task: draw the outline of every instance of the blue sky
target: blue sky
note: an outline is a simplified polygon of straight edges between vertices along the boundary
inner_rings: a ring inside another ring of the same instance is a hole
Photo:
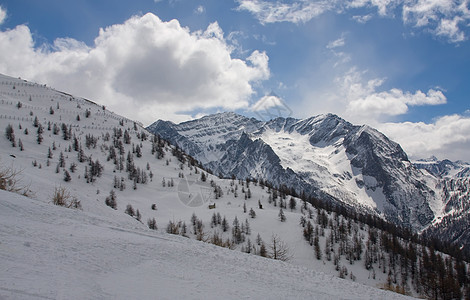
[[[232,110],[250,116],[263,117],[266,110],[277,108],[270,114],[303,118],[329,112],[335,113],[355,124],[367,124],[377,128],[401,144],[411,158],[421,158],[433,155],[443,158],[470,160],[470,5],[469,0],[375,0],[323,1],[303,0],[281,1],[248,0],[204,1],[182,0],[86,1],[42,0],[0,1],[0,73],[40,82],[104,104],[116,112],[138,120],[147,125],[160,118],[178,122],[214,112]]]

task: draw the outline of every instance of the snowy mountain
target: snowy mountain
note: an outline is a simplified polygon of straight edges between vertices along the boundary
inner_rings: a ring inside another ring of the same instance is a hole
[[[398,224],[419,229],[426,228],[432,221],[435,214],[432,209],[437,201],[434,190],[426,185],[426,177],[415,167],[411,164],[401,147],[376,130],[367,126],[355,126],[335,115],[330,114],[317,116],[303,120],[278,118],[267,122],[262,122],[231,113],[223,113],[204,117],[198,120],[175,124],[170,122],[158,121],[148,127],[148,130],[157,134],[177,145],[201,162],[215,173],[229,178],[232,174],[239,178],[264,178],[278,186],[284,185],[307,193],[311,196],[332,202],[340,202],[384,215],[387,219]]]
[[[319,180],[319,190],[311,188],[313,181],[304,176],[308,171],[307,160],[295,146],[296,140],[287,141],[289,131],[285,123],[266,123],[233,114],[202,118],[197,126],[192,123],[177,125],[161,121],[158,127],[178,133],[183,127],[186,133],[178,135],[178,145],[184,145],[204,164],[228,170],[226,179],[211,175],[193,158],[171,143],[146,131],[139,123],[118,115],[91,101],[23,80],[0,75],[0,127],[4,130],[0,142],[0,299],[66,299],[87,298],[110,299],[229,298],[251,297],[292,298],[402,299],[400,295],[377,289],[382,288],[412,295],[439,296],[449,292],[447,286],[454,298],[461,298],[466,291],[462,280],[445,267],[435,270],[425,261],[430,254],[438,263],[449,262],[449,256],[419,244],[416,238],[371,215],[350,215],[330,207],[326,209],[293,197],[284,189],[276,189],[265,181],[231,179],[231,174],[266,174],[274,178],[277,172],[282,176],[276,184],[299,184],[294,187],[335,199]],[[344,174],[330,182],[348,184],[361,177],[365,186],[371,186],[371,180],[350,170],[351,180],[343,172],[349,169],[338,162],[346,157],[357,157],[357,165],[362,164],[362,157],[350,149],[359,145],[353,134],[355,127],[348,125],[334,133],[315,135],[310,123],[292,129],[292,133],[317,141],[310,151],[325,155],[314,171],[327,177],[322,168],[337,166],[330,174]],[[468,267],[463,261],[450,258],[457,271]],[[278,133],[269,143],[261,139],[270,131]],[[337,141],[326,150],[320,146],[330,140]],[[432,282],[439,282],[439,288],[426,289]],[[380,150],[395,153],[396,146]],[[363,212],[370,210],[371,205],[365,203]],[[241,158],[236,161],[229,160],[230,156]],[[436,277],[450,280],[441,283]],[[350,139],[342,142],[341,134]]]
[[[436,177],[441,178],[462,178],[470,176],[470,164],[465,162],[459,161],[453,162],[449,160],[439,160],[435,156],[428,159],[423,159],[412,162],[418,169],[426,170]]]
[[[434,158],[419,160],[412,163],[421,170],[431,178],[430,182],[442,200],[442,205],[432,225],[427,229],[425,233],[434,237],[439,237],[442,242],[447,243],[454,243],[462,245],[470,245],[470,232],[469,228],[470,220],[470,164],[461,161],[453,162],[449,160],[444,160],[440,161]]]

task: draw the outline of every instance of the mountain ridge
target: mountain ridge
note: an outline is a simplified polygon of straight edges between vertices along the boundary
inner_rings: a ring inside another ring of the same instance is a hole
[[[227,112],[208,116],[198,119],[164,127],[160,126],[158,121],[146,128],[150,131],[157,133],[180,147],[198,160],[205,166],[224,177],[236,176],[240,178],[265,178],[276,185],[287,184],[294,186],[310,195],[331,201],[335,200],[353,206],[368,207],[370,212],[382,214],[389,220],[400,225],[412,227],[416,230],[421,230],[431,225],[441,213],[445,205],[443,200],[439,199],[440,189],[437,178],[423,173],[421,168],[410,161],[407,155],[398,143],[392,141],[375,129],[366,125],[353,125],[340,117],[331,113],[314,116],[305,119],[285,118],[280,117],[264,122]],[[222,130],[225,134],[218,134],[212,130],[204,131],[200,130],[207,121],[224,125],[217,130]],[[255,148],[247,142],[247,138],[253,141],[261,140]],[[269,162],[259,162],[251,152]],[[250,145],[249,151],[242,151],[243,144]],[[245,163],[245,168],[235,167],[240,164],[239,158]],[[250,123],[240,131],[240,122]],[[236,125],[230,121],[234,118],[238,119]]]

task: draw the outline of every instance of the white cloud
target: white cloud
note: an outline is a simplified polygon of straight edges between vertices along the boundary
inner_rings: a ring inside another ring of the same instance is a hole
[[[426,94],[419,90],[413,93],[407,91],[405,92],[399,89],[394,88],[389,91],[374,93],[368,95],[363,98],[356,99],[349,102],[347,109],[347,113],[357,115],[370,115],[368,114],[376,115],[377,117],[385,115],[392,116],[406,114],[409,106],[424,105],[437,105],[446,103],[446,98],[441,91],[430,89]]]
[[[454,160],[464,159],[470,162],[470,153],[467,152],[470,147],[470,118],[459,115],[442,116],[432,123],[415,122],[393,123],[386,123],[378,125],[378,128],[393,140],[397,141],[412,158],[423,158],[435,155],[441,159],[448,158]]]
[[[338,39],[330,42],[328,44],[326,47],[328,49],[332,49],[340,47],[343,47],[345,45],[345,41],[344,37],[342,37]]]
[[[203,14],[205,11],[205,7],[201,5],[199,5],[195,10],[194,12],[197,14]]]
[[[251,12],[262,24],[278,22],[304,23],[328,11],[339,13],[352,9],[362,8],[367,9],[373,9],[373,11],[363,16],[353,16],[353,19],[362,23],[366,23],[377,10],[377,15],[381,17],[395,17],[394,13],[397,9],[401,12],[404,24],[409,24],[416,28],[424,28],[436,35],[444,38],[451,42],[459,42],[466,39],[465,33],[470,24],[469,0],[359,0],[341,1],[337,0],[327,1],[302,0],[286,1],[278,1],[274,2],[263,0],[237,0],[239,5],[237,9]]]
[[[408,112],[410,106],[436,105],[445,104],[447,100],[444,94],[440,90],[430,89],[425,93],[419,90],[414,92],[404,91],[397,88],[393,88],[387,91],[378,91],[385,81],[385,79],[375,78],[367,80],[363,78],[364,72],[360,72],[353,68],[343,76],[336,78],[336,82],[339,88],[339,96],[345,104],[345,109],[342,113],[348,118],[354,121],[361,121],[365,123],[375,124],[379,123],[388,117],[402,115]]]
[[[141,16],[135,16],[123,23],[101,29],[93,46],[87,47],[84,43],[69,38],[56,40],[52,46],[35,47],[31,32],[27,26],[21,25],[12,30],[0,32],[0,72],[45,83],[59,89],[92,99],[117,112],[147,124],[159,118],[171,119],[178,122],[189,117],[180,113],[198,109],[218,108],[231,110],[248,107],[250,98],[253,92],[252,83],[269,78],[268,56],[263,52],[255,51],[245,60],[231,58],[232,48],[224,38],[222,30],[217,23],[210,24],[206,31],[191,32],[188,28],[182,27],[176,19],[165,23],[152,13]]]
[[[376,7],[377,10],[380,16],[384,16],[388,15],[388,10],[392,8],[402,1],[390,0],[351,0],[353,1],[346,2],[346,6],[350,8]]]
[[[304,23],[307,22],[313,18],[320,15],[334,7],[334,1],[313,1],[303,0],[286,3],[280,1],[272,2],[261,0],[237,0],[239,4],[238,10],[246,10],[252,13],[262,24],[280,22]]]
[[[464,28],[469,26],[470,12],[468,8],[469,0],[457,0],[453,1],[445,0],[415,0],[405,2],[402,9],[404,22],[409,23],[417,27],[428,27],[437,35],[446,38],[451,42],[459,42],[464,40],[465,38]]]
[[[329,49],[332,54],[336,59],[336,60],[333,66],[335,68],[340,65],[347,63],[351,60],[351,56],[347,53],[342,51],[338,51],[338,48],[342,48],[346,45],[345,38],[345,34],[343,33],[341,37],[328,43],[326,47],[328,49]]]
[[[352,19],[359,23],[363,24],[367,23],[371,18],[372,20],[372,15],[370,14],[366,14],[368,15],[359,15],[351,17],[354,18]]]
[[[0,24],[1,26],[6,18],[6,10],[2,7],[0,5]]]
[[[327,95],[326,101],[330,103],[331,111],[356,124],[368,124],[383,132],[390,138],[400,144],[411,158],[423,158],[434,155],[442,159],[447,158],[455,160],[462,159],[470,161],[470,118],[467,114],[442,116],[430,123],[418,122],[393,122],[389,120],[397,116],[406,114],[411,106],[442,105],[447,103],[446,97],[440,89],[430,89],[426,92],[419,91],[411,92],[396,88],[385,90],[380,90],[385,83],[387,79],[379,78],[366,79],[367,71],[361,72],[354,68],[335,80],[334,95]]]
[[[458,25],[462,20],[463,19],[459,17],[455,17],[451,20],[447,19],[444,19],[440,20],[439,24],[436,30],[436,34],[440,36],[448,37],[452,42],[460,42],[465,40],[465,36],[463,32],[459,29]]]

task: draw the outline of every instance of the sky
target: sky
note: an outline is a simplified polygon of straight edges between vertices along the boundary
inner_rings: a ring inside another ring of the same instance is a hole
[[[262,0],[135,0],[131,1],[95,0],[74,1],[64,0],[0,0],[0,73],[41,83],[94,101],[117,113],[136,120],[146,126],[159,119],[181,122],[216,112],[231,111],[265,120],[276,116],[305,118],[325,113],[334,113],[354,124],[366,124],[376,128],[401,145],[411,159],[435,157],[470,161],[470,0],[315,0],[266,1]]]

